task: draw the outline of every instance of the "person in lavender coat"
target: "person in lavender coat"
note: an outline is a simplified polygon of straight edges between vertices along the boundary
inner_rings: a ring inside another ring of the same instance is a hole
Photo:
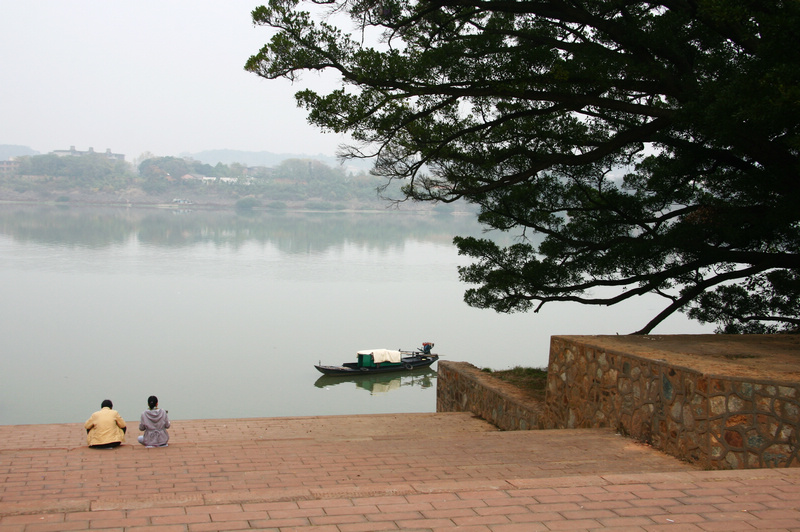
[[[170,423],[167,411],[162,409],[158,408],[158,398],[155,396],[150,396],[147,401],[149,409],[143,412],[140,419],[139,431],[144,431],[144,434],[138,437],[138,442],[148,447],[163,447],[168,445],[169,435],[166,429],[170,427]]]

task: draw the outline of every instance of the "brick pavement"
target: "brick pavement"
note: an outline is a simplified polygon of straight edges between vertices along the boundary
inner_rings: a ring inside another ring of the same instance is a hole
[[[603,429],[502,432],[466,413],[415,414],[190,421],[174,421],[169,448],[147,450],[135,443],[135,426],[125,446],[112,450],[88,450],[80,424],[0,426],[0,531],[135,530],[191,531],[247,529],[336,531],[407,530],[520,531],[553,530],[800,530],[800,470],[703,471]]]

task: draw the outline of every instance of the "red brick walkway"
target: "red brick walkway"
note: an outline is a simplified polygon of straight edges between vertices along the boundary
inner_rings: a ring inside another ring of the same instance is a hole
[[[138,432],[132,429],[127,446],[112,450],[87,449],[80,424],[0,426],[0,531],[131,530],[195,531],[236,529],[345,531],[398,530],[534,531],[539,530],[800,530],[800,470],[701,471],[606,430],[501,432],[465,413],[191,421],[175,421],[169,448],[147,450],[134,442]]]

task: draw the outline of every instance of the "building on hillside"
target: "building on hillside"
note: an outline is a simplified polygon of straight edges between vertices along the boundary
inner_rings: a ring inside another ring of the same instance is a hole
[[[0,161],[0,174],[10,174],[16,171],[20,164],[19,160],[12,159],[5,161]]]
[[[205,182],[216,181],[217,177],[209,177],[201,175],[195,174],[188,174],[188,173],[180,177],[183,180],[192,180],[201,181]]]
[[[92,147],[89,147],[88,151],[80,151],[75,149],[75,146],[71,146],[69,150],[54,150],[52,153],[60,157],[69,156],[82,156],[96,153]],[[120,154],[112,153],[110,149],[107,149],[105,153],[100,154],[110,159],[122,161],[126,160],[125,159],[125,154]]]
[[[201,181],[205,183],[238,183],[238,178],[227,177],[205,176],[194,174],[186,174],[180,177],[184,180],[196,180]]]

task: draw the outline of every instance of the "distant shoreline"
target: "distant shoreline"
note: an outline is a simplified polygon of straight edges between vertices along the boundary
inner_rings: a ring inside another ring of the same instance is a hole
[[[315,209],[306,207],[302,204],[290,205],[282,209],[270,208],[266,206],[255,207],[244,210],[237,209],[234,202],[226,203],[196,203],[182,204],[162,201],[140,202],[100,201],[78,200],[62,201],[39,199],[10,199],[0,198],[0,205],[46,206],[51,207],[125,208],[148,209],[170,211],[190,211],[194,210],[213,211],[228,211],[278,214],[291,212],[316,213],[377,213],[392,212],[408,214],[434,214],[432,206],[415,204],[418,208],[394,208],[387,203],[385,208],[366,206],[362,208],[349,207],[342,209]],[[461,215],[473,215],[474,213],[463,210],[455,210],[444,214]]]

